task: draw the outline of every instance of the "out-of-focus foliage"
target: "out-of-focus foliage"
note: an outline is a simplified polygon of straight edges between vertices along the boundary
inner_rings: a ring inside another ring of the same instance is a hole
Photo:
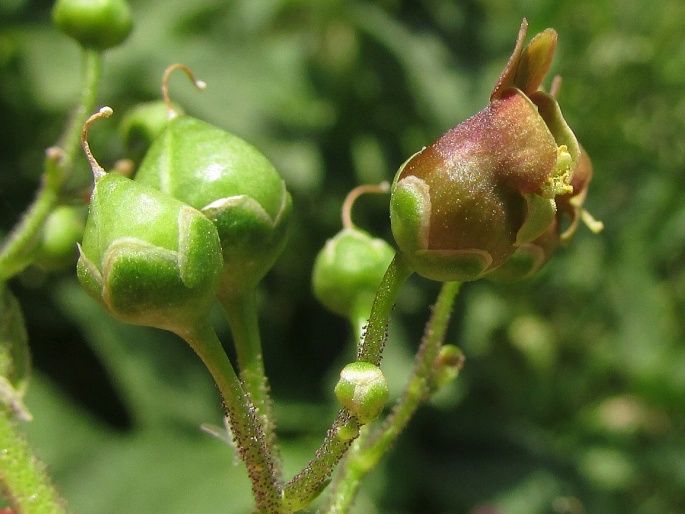
[[[339,206],[354,185],[389,180],[405,158],[484,106],[498,74],[509,55],[522,17],[528,17],[531,35],[550,25],[559,31],[559,47],[552,71],[565,77],[559,100],[567,119],[593,160],[595,175],[586,206],[607,228],[597,237],[582,229],[532,282],[510,287],[479,281],[462,288],[449,341],[463,347],[468,363],[455,384],[422,410],[389,456],[363,487],[356,512],[544,514],[675,514],[685,512],[685,136],[685,5],[682,1],[542,0],[393,0],[344,2],[340,0],[132,0],[135,28],[128,42],[107,54],[100,102],[112,106],[118,119],[138,102],[158,99],[162,70],[174,61],[188,64],[209,86],[201,95],[177,77],[171,81],[171,97],[189,113],[240,135],[260,148],[281,171],[293,195],[296,222],[284,254],[266,280],[261,294],[266,366],[271,379],[288,473],[304,463],[332,418],[334,377],[353,351],[344,321],[328,313],[313,300],[309,275],[316,252],[339,228]],[[25,427],[75,513],[156,512],[249,513],[249,489],[242,467],[232,465],[232,449],[198,430],[202,422],[221,424],[218,403],[208,375],[180,340],[151,330],[122,326],[111,320],[76,286],[73,269],[57,275],[31,268],[11,284],[24,309],[37,370],[26,403],[36,419]],[[78,91],[78,48],[49,24],[50,1],[1,0],[0,11],[0,232],[7,231],[30,201],[38,181],[44,148],[52,144]],[[437,285],[412,279],[397,308],[384,369],[393,395],[401,387]],[[388,236],[387,197],[359,200],[354,221],[377,235]],[[114,120],[93,131],[90,144],[103,165],[125,156]],[[81,160],[83,182],[88,181],[87,164]]]

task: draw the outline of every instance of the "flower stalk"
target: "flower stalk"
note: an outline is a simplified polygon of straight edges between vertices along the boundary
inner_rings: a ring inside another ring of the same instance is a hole
[[[449,323],[453,304],[460,287],[458,282],[444,283],[427,324],[421,344],[415,357],[413,370],[401,396],[392,409],[390,413],[383,421],[380,427],[366,426],[343,460],[339,473],[329,491],[326,505],[320,512],[327,514],[343,514],[349,511],[362,480],[377,464],[407,425],[421,403],[425,402],[435,390],[432,386],[436,365]],[[463,360],[456,364],[461,367]]]

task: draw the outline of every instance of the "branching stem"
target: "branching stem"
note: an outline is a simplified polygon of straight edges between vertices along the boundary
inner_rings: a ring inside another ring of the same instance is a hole
[[[101,69],[102,61],[100,53],[92,50],[83,50],[83,71],[82,86],[79,101],[68,122],[57,146],[47,149],[42,181],[33,202],[26,211],[21,219],[0,246],[0,283],[19,273],[32,262],[34,249],[38,243],[40,232],[46,219],[61,199],[61,188],[67,178],[71,173],[75,157],[80,150],[81,131],[88,114],[93,110]]]
[[[210,372],[222,396],[227,415],[240,458],[246,465],[258,511],[263,514],[286,514],[282,505],[281,488],[276,476],[276,466],[267,447],[265,435],[256,410],[242,386],[216,334],[208,321],[204,321],[184,333],[179,333],[194,349]]]
[[[335,468],[359,434],[361,423],[344,408],[339,412],[323,443],[307,466],[285,485],[285,502],[297,509],[305,507],[326,487]],[[378,288],[365,334],[358,347],[358,360],[380,365],[387,335],[388,322],[396,299],[402,287],[413,272],[405,262],[402,254],[398,253],[389,266]]]
[[[448,282],[443,285],[426,327],[420,347],[415,358],[413,370],[402,395],[380,427],[375,429],[371,426],[357,439],[344,460],[340,471],[329,493],[328,501],[322,512],[329,514],[343,514],[349,511],[364,476],[375,467],[380,459],[389,449],[398,436],[406,426],[420,404],[428,398],[431,391],[431,376],[434,364],[442,346],[451,315],[452,306],[460,286],[459,282]]]

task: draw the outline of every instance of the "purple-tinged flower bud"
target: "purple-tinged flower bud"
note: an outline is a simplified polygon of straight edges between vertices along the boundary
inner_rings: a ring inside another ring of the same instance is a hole
[[[479,113],[449,131],[433,144],[412,156],[397,172],[391,191],[391,223],[396,242],[414,271],[430,279],[444,281],[477,279],[489,273],[507,261],[520,246],[533,241],[548,231],[556,219],[556,197],[573,192],[571,181],[580,156],[579,146],[573,133],[564,120],[555,97],[538,90],[550,67],[557,40],[556,31],[548,29],[534,37],[527,47],[523,47],[527,24],[524,19],[515,49],[492,94],[489,105]]]

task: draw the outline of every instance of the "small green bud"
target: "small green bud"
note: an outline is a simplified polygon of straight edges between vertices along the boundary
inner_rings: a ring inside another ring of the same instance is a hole
[[[328,241],[316,258],[313,271],[313,288],[316,298],[331,311],[351,319],[361,313],[368,318],[376,291],[385,273],[396,252],[385,240],[373,237],[364,231],[356,228],[345,228]]]
[[[550,66],[556,45],[556,33],[551,28],[537,35],[527,47],[523,47],[527,25],[524,19],[513,55],[493,91],[489,105],[485,109],[446,133],[433,144],[411,157],[397,172],[391,190],[391,221],[393,234],[400,249],[413,269],[422,276],[439,281],[472,281],[491,272],[507,261],[519,247],[543,235],[555,220],[557,198],[572,191],[571,180],[580,155],[579,145],[563,117],[554,97],[538,90]]]
[[[384,375],[379,367],[367,362],[357,361],[344,367],[340,374],[340,379],[335,388],[336,396],[341,403],[345,407],[363,424],[369,423],[378,417],[389,397],[389,389]]]
[[[218,235],[215,226],[199,211],[150,187],[135,182],[120,175],[105,173],[93,159],[85,139],[86,130],[84,129],[84,148],[91,161],[95,178],[95,185],[77,267],[78,277],[87,292],[104,305],[113,316],[127,323],[163,328],[180,334],[206,316],[215,298],[222,266],[221,251]],[[90,119],[86,126],[98,117],[109,115],[103,111]]]
[[[435,391],[454,381],[463,367],[465,362],[465,358],[461,349],[453,345],[443,345],[440,349],[439,353],[435,361],[430,381],[431,389]]]
[[[153,187],[202,211],[217,227],[223,251],[224,267],[221,290],[242,290],[255,286],[272,266],[284,247],[293,203],[284,182],[272,164],[254,147],[240,138],[208,123],[186,115],[176,115],[170,108],[171,119],[164,130],[151,146],[136,177],[137,182]],[[166,76],[176,67],[170,67]]]
[[[127,38],[133,26],[130,8],[126,0],[57,0],[52,11],[52,17],[55,24],[61,31],[78,42],[84,47],[102,51],[119,45]]]
[[[71,265],[75,262],[78,255],[77,244],[82,240],[85,224],[85,215],[84,208],[64,205],[56,208],[47,218],[43,228],[40,242],[37,250],[35,263],[42,268],[49,270],[59,270]]]
[[[141,160],[153,142],[165,129],[169,121],[169,113],[167,104],[161,100],[138,104],[125,114],[120,126],[120,132],[129,153],[133,159],[137,162]],[[179,107],[174,105],[174,109],[178,112],[181,112]]]

